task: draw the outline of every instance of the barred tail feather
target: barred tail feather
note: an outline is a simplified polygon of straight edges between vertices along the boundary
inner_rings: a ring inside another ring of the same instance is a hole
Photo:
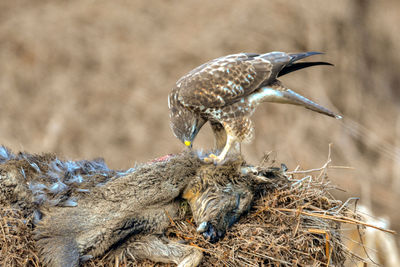
[[[324,114],[337,119],[341,119],[343,117],[339,115],[338,115],[326,108],[312,101],[289,89],[286,89],[288,90],[282,92],[283,96],[292,104],[304,106],[306,108],[316,112]]]
[[[257,105],[263,102],[283,103],[290,104],[299,105],[311,110],[317,112],[333,117],[337,119],[343,118],[340,115],[336,114],[328,109],[319,105],[312,101],[289,89],[284,88],[282,85],[277,85],[277,88],[269,87],[265,87],[261,88],[259,92],[256,93],[249,96],[248,100],[255,105]]]

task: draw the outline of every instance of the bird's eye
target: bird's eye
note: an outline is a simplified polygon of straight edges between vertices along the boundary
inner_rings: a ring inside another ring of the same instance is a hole
[[[185,146],[189,146],[188,147],[192,144],[191,143],[190,141],[186,141],[184,142]]]

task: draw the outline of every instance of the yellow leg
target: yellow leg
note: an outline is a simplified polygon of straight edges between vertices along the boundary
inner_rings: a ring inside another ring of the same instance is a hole
[[[236,143],[236,137],[232,136],[233,135],[228,135],[227,137],[227,141],[224,148],[220,154],[219,156],[213,155],[215,154],[210,154],[209,156],[204,159],[204,161],[208,163],[212,163],[212,162],[216,164],[222,163],[222,161],[223,161],[230,150],[233,144]],[[235,144],[235,148],[236,146],[238,144]],[[239,145],[240,147],[240,144]]]

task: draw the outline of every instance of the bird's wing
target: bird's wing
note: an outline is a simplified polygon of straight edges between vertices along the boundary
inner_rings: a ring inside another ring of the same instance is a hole
[[[244,96],[248,95],[254,91],[266,80],[270,77],[273,69],[273,65],[268,59],[261,57],[257,54],[241,53],[218,58],[208,62],[196,68],[176,82],[179,89],[179,100],[183,105],[202,109],[210,107],[221,107],[236,102]]]

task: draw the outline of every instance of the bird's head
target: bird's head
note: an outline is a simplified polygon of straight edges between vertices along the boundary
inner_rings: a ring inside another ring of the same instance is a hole
[[[206,121],[200,117],[197,116],[190,111],[184,108],[180,108],[172,107],[170,110],[170,121],[171,121],[170,125],[173,132],[176,137],[187,147],[191,148],[194,140],[197,135],[199,131]]]

